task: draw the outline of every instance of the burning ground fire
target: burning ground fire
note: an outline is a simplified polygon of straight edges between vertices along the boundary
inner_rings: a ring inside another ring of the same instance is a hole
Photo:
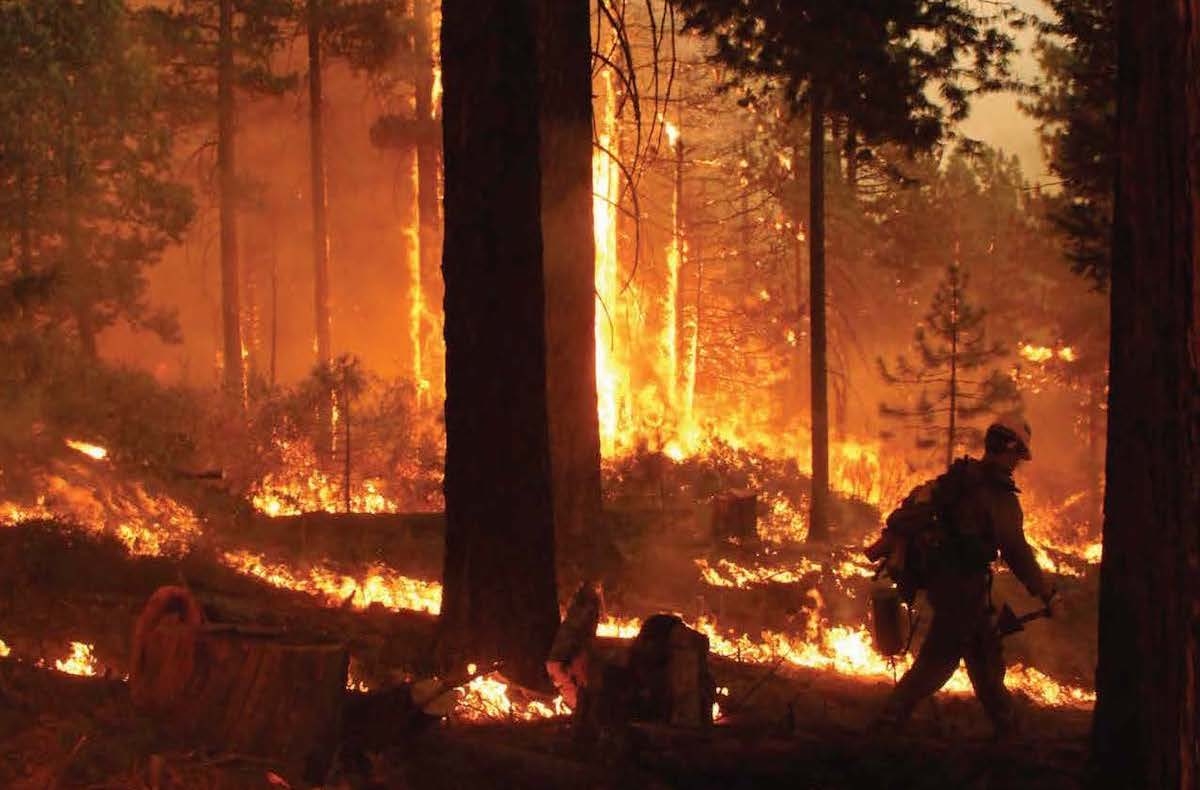
[[[143,556],[181,555],[200,533],[199,521],[193,512],[170,497],[152,494],[141,483],[120,481],[106,468],[63,467],[58,474],[43,474],[36,477],[39,494],[33,503],[0,502],[0,513],[7,523],[14,524],[41,519],[59,519],[76,525],[89,532],[110,535],[120,541],[131,554]],[[65,440],[68,447],[97,462],[106,460],[109,452],[104,447],[76,440]]]
[[[258,511],[270,517],[288,516],[314,512],[341,512],[345,510],[345,495],[342,481],[320,469],[311,447],[303,443],[279,440],[275,443],[283,461],[284,472],[266,474],[253,488],[250,494],[252,503]],[[383,495],[383,482],[377,478],[353,482],[351,488],[350,511],[356,513],[395,513],[400,511],[400,505]]]
[[[199,532],[194,514],[171,498],[152,496],[139,485],[122,486],[119,495],[84,490],[58,477],[47,478],[46,492],[36,508],[23,509],[10,505],[5,508],[12,520],[63,515],[86,529],[116,534],[133,554],[158,554],[187,543]],[[888,680],[906,667],[911,658],[894,664],[875,652],[866,626],[832,624],[822,619],[810,621],[802,635],[767,630],[756,636],[719,630],[715,621],[701,618],[693,626],[708,636],[713,653],[741,662],[794,666],[872,680]],[[361,610],[377,604],[391,610],[412,610],[438,614],[443,590],[440,583],[409,578],[382,566],[371,568],[360,579],[321,565],[303,569],[244,551],[226,551],[220,558],[227,566],[278,587],[312,594],[327,606],[350,605]],[[871,574],[868,568],[849,559],[830,558],[826,563],[804,558],[788,562],[772,562],[768,557],[750,567],[725,559],[696,562],[703,580],[712,586],[744,588],[770,582],[793,585],[814,574],[831,574],[843,582]],[[461,691],[462,718],[528,720],[560,715],[567,711],[561,702],[513,698],[511,687],[500,676],[489,674],[472,679]],[[1095,701],[1093,692],[1057,682],[1034,668],[1013,666],[1005,682],[1042,705],[1088,707]],[[96,675],[96,662],[90,645],[73,642],[70,656],[52,662],[57,670],[80,675]],[[1061,556],[1089,563],[1099,561],[1099,556],[1047,529],[1044,545]],[[636,619],[608,616],[599,624],[598,635],[629,640],[636,636],[642,622]],[[781,523],[798,524],[800,515],[782,498],[767,501]],[[961,667],[945,689],[953,694],[970,691],[969,680]],[[1030,516],[1030,535],[1036,540],[1042,530],[1036,509]],[[1068,566],[1040,551],[1058,573]],[[74,448],[94,459],[107,455]],[[796,538],[781,531],[780,542]],[[1057,519],[1058,511],[1048,509],[1049,519]],[[354,687],[365,690],[365,683],[354,681]],[[0,655],[9,650],[0,642]]]
[[[83,677],[96,677],[99,673],[99,668],[97,660],[94,655],[94,645],[76,641],[70,643],[70,652],[65,658],[52,660],[54,670],[66,674]],[[6,658],[11,656],[13,650],[0,638],[0,658]],[[35,662],[35,666],[42,668],[48,668],[47,662],[42,658]]]
[[[373,568],[364,578],[359,579],[319,566],[302,571],[281,563],[268,562],[260,555],[249,552],[226,552],[222,554],[222,563],[240,572],[254,576],[276,587],[308,593],[322,599],[327,605],[340,606],[348,603],[358,609],[364,609],[377,604],[389,609],[419,611],[435,614],[440,612],[442,593],[441,585],[435,582],[426,582],[397,574],[384,567]]]

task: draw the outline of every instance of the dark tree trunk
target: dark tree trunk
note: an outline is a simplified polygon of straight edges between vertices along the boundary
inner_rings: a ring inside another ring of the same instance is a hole
[[[327,220],[327,193],[323,125],[323,104],[321,42],[322,31],[321,0],[307,0],[309,92],[310,164],[312,197],[314,282],[315,332],[317,363],[323,365],[331,360],[331,313],[329,243]]]
[[[829,436],[825,283],[824,170],[824,104],[820,86],[811,89],[810,170],[810,322],[812,406],[812,478],[810,520],[808,537],[811,542],[828,539],[828,498],[829,476],[828,447]]]
[[[460,662],[503,659],[508,675],[527,683],[542,681],[544,662],[558,624],[546,368],[546,321],[541,222],[540,121],[535,1],[531,0],[444,0],[442,43],[444,85],[445,245],[443,256],[447,394],[445,406],[447,441],[444,484],[447,522],[441,640],[445,659]]]
[[[556,536],[562,545],[584,551],[599,526],[601,505],[600,454],[595,347],[595,257],[593,215],[590,12],[588,0],[539,0],[537,5],[541,103],[542,236],[546,299],[547,390]]]
[[[233,0],[219,0],[218,76],[218,149],[220,232],[224,385],[228,394],[241,401],[245,390],[244,368],[242,357],[237,218],[237,191],[234,139],[235,134],[234,59]]]
[[[442,225],[439,202],[440,153],[436,134],[430,133],[423,124],[433,125],[436,114],[433,98],[435,61],[432,45],[433,15],[430,0],[414,0],[415,30],[413,40],[417,63],[415,79],[415,113],[421,129],[416,145],[417,180],[418,236],[423,304],[436,304],[442,297],[442,280],[439,269],[442,252]],[[424,379],[430,379],[436,375],[429,367],[426,355],[422,354]]]
[[[1101,569],[1097,693],[1092,746],[1092,784],[1101,787],[1194,788],[1200,785],[1197,696],[1200,692],[1200,321],[1200,65],[1200,1],[1119,2],[1118,169],[1112,264],[1110,381],[1103,563]]]

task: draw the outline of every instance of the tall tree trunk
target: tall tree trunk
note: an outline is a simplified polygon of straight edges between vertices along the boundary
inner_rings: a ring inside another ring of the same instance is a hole
[[[828,539],[829,437],[825,279],[824,154],[824,98],[819,85],[811,88],[810,167],[810,302],[812,414],[812,478],[810,519],[808,539],[814,542]]]
[[[547,390],[545,285],[541,220],[540,121],[535,0],[444,0],[442,42],[444,86],[445,244],[443,256],[447,394],[445,406],[447,441],[444,484],[447,520],[441,641],[443,658],[460,662],[501,659],[511,677],[530,684],[544,678],[543,663],[558,624]]]
[[[434,99],[434,75],[436,60],[433,49],[433,0],[414,0],[414,14],[415,26],[413,40],[417,66],[415,78],[415,115],[420,124],[416,147],[417,169],[417,197],[422,304],[435,304],[441,299],[442,280],[439,269],[442,253],[442,221],[440,213],[438,185],[441,172],[440,154],[435,119],[437,110]],[[427,382],[432,375],[430,355],[422,353],[422,376]]]
[[[798,141],[792,145],[792,158],[793,178],[798,182],[794,191],[794,203],[792,211],[793,230],[792,243],[792,261],[794,285],[794,303],[795,317],[794,334],[795,340],[791,356],[791,385],[788,390],[788,403],[793,414],[799,413],[805,404],[803,386],[806,362],[811,361],[804,356],[804,347],[800,340],[806,335],[802,317],[807,313],[808,292],[806,287],[806,273],[810,260],[809,243],[812,236],[803,234],[801,230],[805,225],[803,196],[799,185],[800,177],[798,168],[804,153],[802,143]],[[801,132],[796,129],[795,134],[799,137]]]
[[[590,9],[588,0],[541,0],[537,1],[541,107],[541,214],[546,303],[547,392],[556,533],[561,545],[586,551],[600,524],[601,498],[600,458],[595,339],[595,247],[593,217]]]
[[[327,218],[327,185],[323,126],[322,47],[322,0],[307,0],[307,29],[309,89],[310,173],[311,181],[312,237],[314,273],[314,305],[316,365],[326,369],[332,360],[331,342],[330,246]],[[316,456],[319,462],[333,461],[331,454],[334,448],[334,416],[333,412],[334,392],[325,393],[318,399],[317,414]]]
[[[224,385],[228,394],[242,403],[245,390],[245,381],[242,351],[237,219],[238,201],[234,144],[235,128],[233,0],[220,0],[219,9],[218,52],[218,150],[221,272]]]
[[[949,405],[946,468],[950,469],[953,464],[956,445],[958,386],[959,340],[959,306],[961,294],[956,261],[952,274],[951,335],[951,349],[949,361],[950,367],[950,377],[948,390],[949,396]]]
[[[1103,559],[1101,566],[1097,698],[1092,737],[1093,786],[1190,789],[1200,786],[1200,710],[1196,707],[1200,690],[1200,252],[1200,6],[1199,1],[1123,0],[1118,5],[1118,168],[1112,264],[1110,381]]]
[[[317,364],[326,365],[331,359],[331,313],[329,236],[327,222],[327,185],[324,150],[322,68],[321,52],[322,24],[321,0],[307,0],[309,95],[310,163],[313,237],[315,339]]]

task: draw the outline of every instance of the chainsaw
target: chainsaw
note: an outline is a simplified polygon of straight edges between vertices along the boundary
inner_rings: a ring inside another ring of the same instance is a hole
[[[1048,605],[1041,609],[1018,616],[1006,602],[997,616],[996,623],[996,629],[998,634],[1003,637],[1022,631],[1026,623],[1042,618],[1048,618],[1053,615]]]

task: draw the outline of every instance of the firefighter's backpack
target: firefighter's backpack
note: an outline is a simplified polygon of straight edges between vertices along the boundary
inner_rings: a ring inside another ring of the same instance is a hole
[[[920,589],[926,589],[931,578],[935,573],[951,564],[962,567],[968,564],[984,568],[989,560],[986,549],[977,538],[965,534],[955,526],[953,515],[960,500],[977,482],[968,458],[955,460],[946,473],[915,488],[888,517],[881,537],[865,551],[869,559],[880,562],[880,570],[894,581],[902,599],[910,603]]]

